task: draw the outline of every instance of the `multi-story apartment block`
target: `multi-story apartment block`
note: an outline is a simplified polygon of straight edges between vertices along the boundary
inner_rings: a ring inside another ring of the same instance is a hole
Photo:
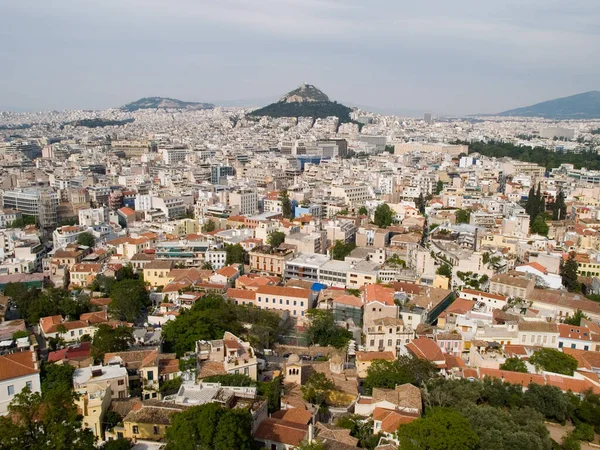
[[[249,254],[249,261],[251,269],[257,271],[266,273],[272,275],[282,276],[285,271],[285,262],[293,258],[294,252],[288,249],[271,249],[269,246],[255,247]]]

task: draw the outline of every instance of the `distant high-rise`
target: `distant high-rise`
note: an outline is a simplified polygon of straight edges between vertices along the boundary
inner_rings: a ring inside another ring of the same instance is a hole
[[[424,119],[425,123],[430,124],[432,121],[432,114],[430,113],[425,113],[424,115]]]

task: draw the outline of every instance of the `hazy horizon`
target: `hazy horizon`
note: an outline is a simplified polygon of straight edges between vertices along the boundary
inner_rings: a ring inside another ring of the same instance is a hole
[[[600,8],[591,0],[569,2],[531,0],[524,4],[518,0],[495,1],[484,4],[472,0],[452,2],[436,0],[421,4],[400,4],[387,0],[360,2],[353,0],[265,0],[257,3],[240,0],[201,1],[196,0],[56,0],[49,2],[34,0],[27,2],[4,2],[0,9],[0,35],[7,44],[1,48],[0,109],[44,110],[116,108],[142,97],[157,96],[225,105],[258,106],[277,99],[303,82],[314,84],[332,99],[351,105],[365,105],[383,112],[428,111],[438,115],[458,115],[494,113],[547,100],[600,89],[596,76],[600,69],[600,59],[593,57],[600,43]]]

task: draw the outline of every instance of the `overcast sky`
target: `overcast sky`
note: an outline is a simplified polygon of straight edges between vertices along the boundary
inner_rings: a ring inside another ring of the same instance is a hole
[[[489,113],[600,88],[600,0],[209,0],[0,0],[0,108],[41,109],[97,109],[115,107],[144,96],[162,96],[194,101],[256,105],[276,99],[305,81],[315,85],[335,100],[390,111],[427,110],[437,114]]]

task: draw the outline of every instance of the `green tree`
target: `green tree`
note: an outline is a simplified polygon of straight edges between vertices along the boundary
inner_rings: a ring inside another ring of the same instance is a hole
[[[290,220],[294,218],[294,215],[292,209],[292,204],[287,190],[284,189],[279,192],[278,200],[281,202],[282,214],[283,218],[290,219]]]
[[[571,356],[564,353],[558,350],[549,348],[544,348],[534,352],[530,358],[529,361],[538,368],[550,372],[572,376],[578,365],[577,360]]]
[[[358,211],[359,216],[360,215],[364,215],[368,216],[369,214],[369,212],[366,206],[361,206]]]
[[[577,262],[575,259],[575,253],[571,252],[567,261],[565,262],[561,262],[560,273],[562,280],[562,284],[566,287],[569,292],[581,292],[581,285],[578,279],[578,271],[579,267]]]
[[[240,244],[233,245],[225,245],[226,257],[226,265],[237,264],[247,264],[249,260],[248,254]]]
[[[373,388],[384,388],[393,389],[398,385],[409,383],[418,386],[427,381],[437,376],[438,371],[434,364],[427,360],[421,359],[413,356],[401,355],[398,359],[393,361],[377,360],[373,361],[367,372],[367,376],[364,382],[364,392],[369,396]]]
[[[532,234],[538,234],[543,236],[547,236],[549,231],[549,227],[546,222],[543,214],[539,214],[535,219],[531,225],[530,230]]]
[[[520,359],[516,357],[508,358],[506,360],[500,367],[501,370],[517,372],[527,373],[528,371],[525,363]]]
[[[453,409],[447,408],[434,408],[428,412],[424,418],[418,419],[408,424],[400,426],[397,432],[397,437],[400,443],[399,447],[403,450],[473,450],[477,448],[479,443],[479,438],[472,428],[468,420],[463,417],[460,413]]]
[[[178,392],[183,380],[179,376],[172,379],[167,380],[161,383],[159,391],[164,396],[168,395],[172,395]]]
[[[258,395],[262,396],[262,397],[267,399],[268,403],[268,412],[271,414],[281,409],[281,395],[283,391],[283,379],[281,375],[276,377],[270,382],[258,382]]]
[[[448,263],[444,263],[437,269],[436,274],[450,278],[452,277],[452,268]]]
[[[317,344],[321,346],[332,346],[339,349],[344,348],[352,337],[352,333],[336,324],[335,319],[331,310],[314,309],[310,309],[307,313],[310,323],[306,330],[305,335],[309,343],[313,345]]]
[[[128,350],[130,346],[134,343],[133,330],[132,328],[122,326],[118,326],[115,328],[107,324],[99,324],[96,332],[93,338],[92,345],[92,354],[95,360],[99,362],[101,361],[106,353],[118,352]]]
[[[73,383],[72,378],[74,370],[74,367],[68,364],[59,364],[43,363],[41,367],[40,377],[41,379],[41,388],[43,394],[58,390],[68,391],[72,389]]]
[[[334,260],[338,260],[342,261],[356,248],[356,244],[354,242],[350,242],[345,244],[342,240],[336,240],[334,245],[331,250],[332,252],[332,257]]]
[[[145,286],[142,280],[126,279],[114,283],[110,293],[111,302],[109,305],[109,312],[118,320],[132,322],[139,316],[143,308],[149,305],[149,296]]]
[[[423,195],[423,193],[420,193],[419,196],[416,201],[415,204],[416,207],[423,216],[425,214],[426,202],[425,198]]]
[[[22,392],[16,395],[9,406],[9,415],[0,418],[0,448],[4,450],[19,450],[23,449],[48,450],[93,450],[95,438],[89,428],[82,426],[82,417],[78,413],[77,408],[74,403],[74,393],[69,390],[59,389],[51,390],[44,394],[33,393],[26,387]]]
[[[458,209],[455,214],[456,218],[456,223],[459,224],[466,224],[470,223],[470,218],[471,212],[470,210],[462,209]]]
[[[170,426],[167,430],[166,438],[167,442],[166,450],[228,450],[232,449],[249,450],[253,449],[252,428],[252,418],[248,410],[226,409],[217,403],[209,403],[201,406],[194,406],[174,415]]]
[[[565,196],[562,190],[561,190],[558,195],[552,209],[552,216],[553,220],[565,220],[567,215],[567,207],[565,203]]]
[[[258,384],[248,376],[243,374],[222,374],[218,375],[213,375],[206,377],[202,379],[203,382],[214,383],[219,383],[224,386],[231,386],[242,387],[255,386]]]
[[[321,442],[317,441],[313,441],[310,443],[304,439],[296,449],[297,450],[326,450],[325,445]]]
[[[30,335],[29,331],[25,330],[21,330],[14,332],[12,335],[12,339],[15,340],[25,337],[29,337]]]
[[[267,244],[273,248],[278,248],[285,240],[285,233],[284,233],[280,231],[272,231],[267,237]]]
[[[443,191],[444,187],[444,183],[440,180],[438,180],[436,184],[435,195],[439,195]]]
[[[301,388],[303,399],[308,402],[319,406],[325,403],[327,398],[328,393],[335,389],[334,383],[323,373],[314,371],[310,376],[306,383]]]
[[[582,319],[590,320],[589,319],[589,317],[585,315],[582,311],[578,309],[575,314],[563,320],[563,323],[576,326],[580,326],[581,324]]]
[[[94,236],[90,233],[89,232],[85,232],[81,234],[80,234],[77,239],[77,243],[80,245],[92,248],[95,246],[95,240]]]
[[[216,230],[216,226],[215,222],[211,219],[205,222],[205,223],[202,227],[202,231],[205,232],[212,232]]]
[[[528,406],[540,412],[546,419],[553,420],[564,424],[566,420],[572,416],[574,408],[568,396],[563,395],[559,387],[548,385],[541,385],[530,383],[527,390],[523,395],[523,401],[524,405]]]
[[[127,450],[131,449],[132,445],[131,441],[123,438],[119,438],[119,439],[107,441],[100,446],[100,450]]]
[[[391,225],[393,221],[394,214],[390,207],[387,203],[383,203],[378,205],[375,211],[374,216],[374,224],[381,228],[385,228]]]

